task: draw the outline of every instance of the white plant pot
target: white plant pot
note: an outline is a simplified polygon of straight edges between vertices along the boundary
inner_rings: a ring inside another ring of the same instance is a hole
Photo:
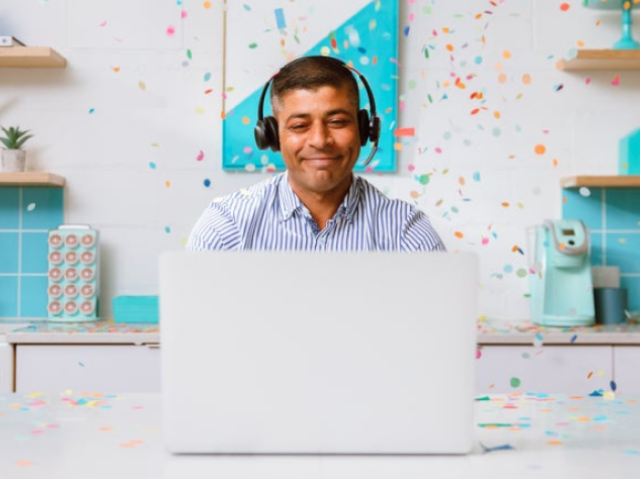
[[[26,168],[26,151],[21,149],[15,150],[4,149],[0,151],[0,171],[5,172],[24,172]]]

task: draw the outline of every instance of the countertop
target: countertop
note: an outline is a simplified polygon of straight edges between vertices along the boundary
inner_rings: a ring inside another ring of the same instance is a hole
[[[13,344],[51,344],[55,343],[66,344],[151,344],[158,343],[160,338],[159,326],[155,324],[133,323],[129,324],[104,321],[73,323],[44,322],[33,322],[28,325],[19,325],[15,327],[10,327],[6,324],[4,325],[6,342]]]
[[[532,345],[536,346],[549,345],[640,345],[640,325],[635,323],[627,323],[616,325],[597,325],[593,327],[545,327],[536,325],[528,320],[501,320],[480,318],[478,322],[478,334],[477,341],[479,345]],[[104,321],[73,323],[59,323],[42,321],[27,323],[0,323],[0,342],[4,336],[6,342],[14,344],[52,344],[56,343],[67,344],[154,344],[160,342],[160,329],[158,324],[132,323],[127,324]]]
[[[475,401],[475,426],[476,446],[470,455],[354,456],[309,455],[301,456],[256,456],[172,455],[164,449],[161,416],[162,398],[160,394],[113,394],[89,392],[60,391],[0,395],[0,477],[15,479],[90,479],[137,478],[152,479],[267,478],[290,479],[386,478],[401,479],[434,477],[447,478],[511,479],[516,478],[572,479],[602,478],[638,479],[640,468],[640,398],[635,396],[571,396],[547,394],[520,394],[480,396]]]
[[[640,345],[640,325],[633,323],[626,323],[615,325],[598,325],[591,327],[546,327],[537,325],[528,320],[511,321],[486,319],[481,318],[478,323],[478,337],[477,341],[479,345],[521,345],[525,344],[537,346],[548,345]]]

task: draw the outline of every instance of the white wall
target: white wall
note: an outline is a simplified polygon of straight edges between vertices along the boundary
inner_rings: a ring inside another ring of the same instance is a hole
[[[527,253],[525,229],[546,219],[559,217],[561,202],[560,178],[571,174],[617,173],[617,139],[638,126],[639,72],[562,72],[554,64],[582,42],[589,48],[609,48],[619,36],[619,14],[585,9],[579,0],[568,0],[569,10],[562,11],[561,2],[524,0],[481,2],[474,0],[409,0],[401,2],[401,33],[408,25],[409,33],[401,36],[400,116],[397,127],[416,127],[416,137],[404,139],[397,174],[368,176],[389,195],[416,202],[431,218],[450,250],[473,250],[481,254],[481,313],[492,317],[519,318],[528,317],[526,258],[517,249]],[[67,69],[0,69],[0,124],[18,124],[35,132],[29,151],[30,169],[54,172],[67,177],[65,222],[90,224],[101,232],[101,313],[109,318],[111,298],[121,294],[156,294],[157,256],[163,250],[181,248],[193,223],[211,198],[261,180],[267,173],[225,173],[220,166],[222,61],[221,0],[206,9],[204,0],[0,0],[0,34],[12,34],[30,45],[51,45],[68,59]],[[229,45],[228,55],[241,56],[248,44]],[[536,144],[547,146],[543,156],[533,152]],[[430,182],[424,187],[417,179],[430,174]],[[483,94],[481,100],[470,98],[474,92]],[[610,84],[619,73],[620,85]],[[248,6],[259,0],[242,0]]]

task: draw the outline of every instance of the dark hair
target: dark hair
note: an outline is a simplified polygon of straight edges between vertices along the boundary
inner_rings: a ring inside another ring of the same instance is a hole
[[[291,90],[315,90],[323,86],[331,86],[335,88],[341,88],[346,87],[350,98],[354,103],[354,107],[358,110],[360,101],[358,84],[352,72],[345,63],[336,58],[323,56],[305,56],[292,61],[287,64],[274,76],[271,86],[271,99],[272,111],[276,111],[278,104],[284,95]]]

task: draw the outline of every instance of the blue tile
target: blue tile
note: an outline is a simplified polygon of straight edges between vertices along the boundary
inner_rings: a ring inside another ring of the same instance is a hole
[[[19,233],[0,232],[0,273],[18,274],[19,237]]]
[[[587,228],[599,230],[602,229],[602,216],[603,212],[602,197],[602,189],[598,188],[590,188],[590,196],[583,196],[580,192],[581,189],[563,189],[562,216],[563,219],[580,219],[586,224]]]
[[[590,250],[590,261],[591,265],[597,266],[601,266],[605,265],[604,260],[605,256],[604,241],[605,233],[603,232],[597,233],[589,232]]]
[[[640,273],[640,237],[640,233],[606,233],[607,266],[619,266],[621,274]]]
[[[20,276],[20,317],[25,318],[47,318],[47,304],[48,298],[47,296],[48,276]]]
[[[37,273],[41,273],[46,274],[48,270],[48,233],[44,232],[40,233],[36,232],[22,232],[21,267],[21,273],[26,273],[30,274]]]
[[[620,280],[621,282],[621,287],[628,289],[627,290],[627,294],[628,304],[627,309],[630,311],[640,311],[640,277],[629,277],[621,276]]]
[[[0,230],[5,229],[19,229],[19,188],[0,188]]]
[[[54,228],[64,223],[63,218],[63,188],[23,188],[22,209],[22,229],[49,229]]]
[[[607,229],[640,230],[640,190],[631,188],[612,188],[606,190],[606,225]]]
[[[18,314],[17,308],[18,302],[18,276],[0,276],[0,319],[5,318],[15,318]]]

